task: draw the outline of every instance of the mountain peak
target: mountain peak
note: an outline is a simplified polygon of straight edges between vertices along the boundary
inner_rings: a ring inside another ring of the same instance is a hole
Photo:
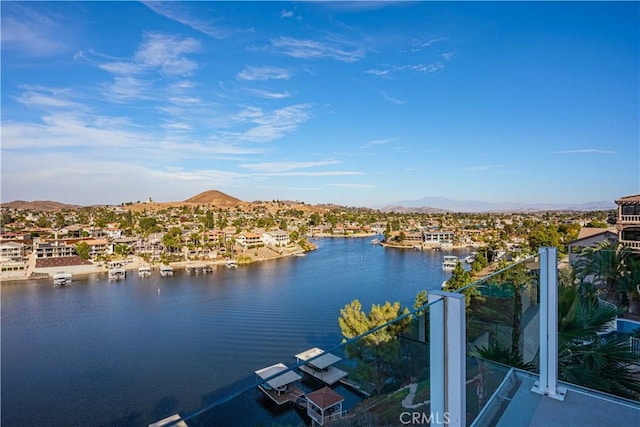
[[[188,203],[210,204],[226,206],[237,206],[246,203],[241,200],[226,194],[217,190],[209,190],[198,194],[184,201]]]

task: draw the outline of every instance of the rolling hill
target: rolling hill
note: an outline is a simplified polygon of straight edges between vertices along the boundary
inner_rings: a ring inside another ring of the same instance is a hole
[[[0,204],[4,208],[15,209],[19,209],[52,212],[64,210],[70,210],[82,207],[78,205],[72,205],[59,202],[51,201],[29,201],[17,200],[11,202]]]

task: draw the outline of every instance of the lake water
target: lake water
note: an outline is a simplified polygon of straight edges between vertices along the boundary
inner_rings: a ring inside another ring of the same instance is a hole
[[[318,249],[302,257],[292,257],[228,269],[223,267],[204,275],[187,275],[178,271],[174,277],[161,278],[156,270],[150,278],[138,278],[132,271],[124,282],[109,282],[104,275],[94,276],[62,288],[54,288],[49,280],[2,284],[1,369],[1,426],[143,426],[177,412],[190,414],[228,392],[251,383],[255,370],[280,362],[287,364],[295,362],[294,355],[315,346],[330,348],[340,343],[341,337],[337,320],[341,307],[358,298],[367,312],[373,302],[397,301],[410,308],[417,293],[423,289],[436,289],[451,275],[441,270],[441,252],[388,249],[370,244],[368,239],[316,239]],[[263,402],[257,390],[231,402],[225,420],[207,418],[207,414],[193,420],[198,425],[252,425],[272,422],[298,424],[301,420],[294,410],[275,410]],[[347,396],[345,407],[355,398],[348,390],[338,390]],[[467,252],[452,252],[464,257]]]

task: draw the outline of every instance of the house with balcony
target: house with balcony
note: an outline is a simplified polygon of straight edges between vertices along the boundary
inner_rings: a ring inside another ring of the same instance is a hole
[[[428,232],[424,232],[423,237],[424,244],[437,246],[442,245],[453,244],[454,232],[450,231],[432,231]]]
[[[278,229],[278,230],[271,231],[262,233],[262,239],[265,245],[275,247],[280,247],[288,245],[290,242],[289,233],[283,230]]]
[[[77,255],[75,249],[75,245],[69,244],[65,241],[61,240],[55,240],[53,241],[38,241],[34,242],[34,252],[37,258],[48,258],[69,257]]]
[[[89,257],[93,259],[101,255],[105,255],[113,253],[113,245],[109,241],[102,239],[88,239],[83,241],[89,246]]]
[[[617,205],[617,223],[618,239],[621,244],[634,250],[640,252],[640,194],[623,197],[615,201]]]
[[[15,261],[22,261],[25,255],[25,244],[16,242],[9,241],[4,243],[0,244],[0,259]]]
[[[255,233],[249,232],[244,232],[236,235],[236,241],[241,245],[246,248],[258,246],[264,244],[263,240],[261,235]]]

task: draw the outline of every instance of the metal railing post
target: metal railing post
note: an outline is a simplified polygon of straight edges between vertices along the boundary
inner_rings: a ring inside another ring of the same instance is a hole
[[[430,291],[429,296],[429,302],[436,301],[442,298],[442,303],[430,305],[430,344],[431,364],[430,369],[431,391],[431,407],[434,424],[446,424],[450,426],[466,426],[466,311],[465,298],[463,294],[438,291]]]
[[[558,304],[557,249],[553,247],[543,247],[539,249],[540,263],[540,372],[539,379],[531,390],[537,393],[545,395],[557,400],[564,400],[566,393],[566,389],[557,386],[558,374]]]

